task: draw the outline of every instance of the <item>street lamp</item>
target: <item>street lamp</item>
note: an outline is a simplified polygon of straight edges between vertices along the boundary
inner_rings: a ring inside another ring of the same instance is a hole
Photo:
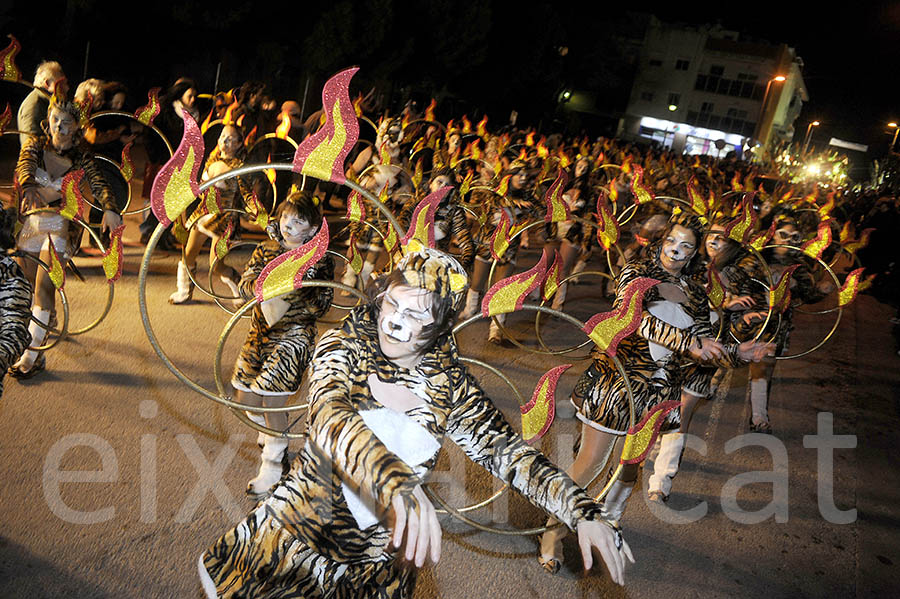
[[[896,122],[888,122],[887,126],[894,129],[894,133],[891,144],[888,151],[893,151],[894,146],[898,136],[898,132],[900,132],[900,128]]]
[[[761,139],[765,130],[764,123],[766,116],[766,111],[770,89],[773,82],[777,82],[782,83],[786,80],[786,76],[780,75],[776,75],[767,82],[762,102],[759,116],[757,120],[757,125],[754,134],[754,139],[759,140],[764,147],[768,145],[766,139]]]
[[[804,155],[806,154],[811,137],[812,128],[821,125],[820,121],[816,120],[810,122],[807,129],[804,145],[802,153]]]

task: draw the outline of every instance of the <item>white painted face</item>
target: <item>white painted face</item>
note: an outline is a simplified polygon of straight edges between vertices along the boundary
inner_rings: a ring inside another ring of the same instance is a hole
[[[659,259],[661,264],[665,270],[674,275],[679,275],[684,266],[687,264],[697,251],[697,239],[692,231],[680,225],[674,225],[662,243]]]
[[[48,119],[52,144],[56,149],[63,150],[70,148],[73,144],[74,135],[77,129],[77,124],[74,118],[68,113],[55,107],[51,109]]]
[[[802,235],[798,229],[792,223],[783,223],[775,232],[773,239],[773,244],[779,246],[799,246],[802,241]],[[786,247],[779,247],[775,249],[775,253],[779,255],[783,255],[791,251]]]
[[[421,351],[423,328],[435,322],[431,310],[433,292],[424,289],[402,285],[392,285],[382,295],[378,321],[378,337],[381,350],[387,358],[395,362],[416,360]]]
[[[310,240],[314,235],[318,228],[305,219],[297,215],[296,212],[290,209],[286,209],[282,213],[279,220],[279,227],[286,246],[292,249],[299,247]]]
[[[585,175],[588,171],[590,163],[587,159],[580,159],[576,164],[574,173],[576,178]]]
[[[229,159],[234,157],[240,148],[242,143],[241,136],[237,129],[231,126],[225,126],[222,131],[218,140],[217,144],[220,154],[225,158]]]
[[[452,154],[454,152],[460,147],[461,140],[461,136],[458,134],[454,134],[449,137],[447,141],[448,145],[448,152]]]
[[[720,226],[715,226],[706,234],[705,247],[708,255],[711,259],[715,259],[720,253],[726,249],[728,242],[725,236],[724,228]]]

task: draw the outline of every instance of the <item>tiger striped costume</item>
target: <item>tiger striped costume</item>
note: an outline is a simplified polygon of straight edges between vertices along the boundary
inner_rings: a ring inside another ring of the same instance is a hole
[[[649,248],[646,257],[627,263],[617,281],[614,308],[621,306],[625,287],[637,277],[647,277],[678,286],[688,298],[680,307],[693,319],[694,324],[684,329],[669,324],[651,314],[647,309],[650,303],[662,300],[657,287],[650,289],[644,297],[644,311],[638,330],[619,344],[616,355],[623,364],[633,391],[636,421],[658,404],[667,401],[679,401],[682,386],[699,395],[704,394],[702,372],[696,367],[688,367],[687,350],[699,343],[699,338],[715,336],[710,320],[707,295],[702,286],[688,276],[674,277],[660,265],[658,258],[661,243],[657,242]],[[579,419],[602,430],[623,435],[628,428],[629,418],[628,399],[625,384],[611,359],[602,351],[595,347],[592,353],[593,361],[577,383],[572,395]],[[654,360],[650,351],[650,341],[673,351],[661,361]],[[729,367],[738,365],[737,345],[729,345],[727,362],[721,365]],[[665,428],[676,428],[680,423],[679,410],[671,410]],[[709,381],[707,377],[705,384],[708,393]]]
[[[316,337],[315,321],[329,310],[333,295],[333,289],[325,287],[305,287],[280,297],[290,305],[284,315],[273,325],[268,324],[259,305],[254,307],[251,317],[250,331],[237,359],[231,385],[237,389],[261,395],[291,395],[299,389]],[[287,250],[278,241],[271,239],[258,244],[251,256],[239,284],[242,296],[247,299],[253,297],[256,280],[267,264]],[[317,279],[331,281],[334,275],[334,260],[327,254],[304,274],[306,280]]]
[[[219,191],[222,202],[222,211],[214,215],[208,214],[206,207],[202,204],[196,208],[187,221],[188,225],[195,223],[206,234],[219,237],[225,234],[230,224],[236,228],[239,224],[239,214],[236,210],[249,210],[247,206],[252,195],[252,179],[248,176],[239,176],[224,180],[227,189]],[[209,180],[208,172],[211,166],[217,162],[222,162],[231,170],[241,167],[244,163],[243,151],[233,158],[226,158],[222,156],[217,146],[212,152],[206,162],[203,173],[202,180]]]
[[[32,286],[22,272],[18,265],[9,255],[2,253],[0,257],[0,370],[0,397],[3,391],[3,380],[8,369],[22,354],[31,342],[31,336],[27,329],[31,316]]]
[[[372,501],[382,516],[398,494],[409,503],[416,503],[411,492],[424,478],[389,450],[364,422],[361,412],[381,407],[370,391],[366,377],[374,373],[382,381],[402,385],[424,401],[405,414],[440,442],[446,437],[458,445],[471,459],[527,496],[532,501],[574,529],[578,521],[600,519],[600,507],[542,454],[522,441],[459,361],[456,345],[448,333],[439,338],[413,370],[400,369],[382,356],[378,343],[376,307],[369,305],[355,309],[341,328],[324,333],[313,355],[309,396],[308,439],[285,479],[245,520],[214,543],[201,557],[200,572],[208,595],[223,598],[403,598],[412,596],[416,569],[400,565],[397,554],[389,547],[390,532],[381,521],[361,529],[352,513],[341,487],[344,483]],[[438,451],[422,464],[426,473],[436,464]]]

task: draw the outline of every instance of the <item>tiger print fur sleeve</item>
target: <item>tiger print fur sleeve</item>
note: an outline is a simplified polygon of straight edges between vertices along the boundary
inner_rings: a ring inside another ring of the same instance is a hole
[[[461,206],[453,205],[451,208],[451,237],[455,242],[460,251],[458,260],[463,268],[468,272],[471,270],[475,257],[476,249],[466,217],[465,212]]]
[[[677,353],[686,353],[688,349],[699,345],[699,338],[688,331],[669,324],[654,316],[644,309],[637,334],[649,341],[665,347]],[[622,303],[624,290],[629,283],[642,276],[649,276],[642,267],[641,263],[628,263],[621,271],[616,289],[616,298],[613,305],[614,309],[618,309]],[[649,291],[647,297],[651,297]]]
[[[16,263],[8,256],[0,253],[0,373],[5,373],[9,366],[16,361],[31,342],[31,336],[27,330],[31,315],[30,309],[32,296],[32,287]],[[0,374],[0,395],[2,395],[2,374]]]
[[[422,481],[407,464],[389,450],[366,425],[358,411],[351,396],[354,389],[352,371],[361,359],[354,347],[354,342],[333,329],[324,334],[317,345],[311,363],[315,376],[311,377],[309,386],[308,439],[331,463],[342,480],[358,489],[362,495],[372,498],[383,509],[387,509],[396,495],[401,494],[407,502],[415,502],[411,490]]]
[[[92,194],[95,200],[101,205],[104,210],[118,211],[112,192],[97,163],[92,153],[80,150],[73,161],[73,169],[83,169]]]
[[[239,282],[239,288],[241,296],[246,300],[254,297],[256,280],[268,262],[276,256],[273,251],[267,251],[268,242],[264,241],[257,245],[246,265]]]
[[[447,424],[446,435],[476,463],[523,494],[533,503],[558,519],[574,531],[578,521],[600,519],[600,508],[587,493],[575,484],[568,476],[541,453],[527,444],[513,429],[471,376],[467,374],[459,381],[454,381],[455,404]]]
[[[15,170],[15,177],[22,189],[39,186],[35,177],[38,167],[41,163],[45,138],[38,136],[29,136],[27,141],[21,148]]]

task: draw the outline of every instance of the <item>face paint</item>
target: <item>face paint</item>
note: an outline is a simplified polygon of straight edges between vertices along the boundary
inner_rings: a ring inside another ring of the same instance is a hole
[[[421,350],[423,329],[435,321],[431,313],[432,292],[423,289],[398,285],[394,285],[382,294],[378,320],[378,334],[380,347],[385,356],[400,365],[408,365],[418,360]]]
[[[665,270],[674,275],[679,275],[684,266],[687,264],[696,252],[696,239],[694,234],[691,230],[679,225],[674,225],[664,240],[661,247],[659,257],[660,262]]]
[[[229,126],[223,127],[223,129],[218,140],[217,145],[222,156],[229,159],[234,157],[242,145],[241,136],[236,128]]]
[[[72,146],[73,139],[76,128],[76,123],[74,118],[68,113],[53,107],[50,113],[48,121],[53,146],[58,149],[67,149]]]
[[[279,228],[286,246],[292,249],[299,247],[311,239],[318,229],[318,227],[311,224],[304,218],[299,217],[293,210],[286,209],[281,215],[279,221]]]
[[[706,237],[705,244],[707,254],[712,258],[717,257],[727,246],[727,240],[724,235],[724,229],[716,228],[717,229],[710,230]]]

